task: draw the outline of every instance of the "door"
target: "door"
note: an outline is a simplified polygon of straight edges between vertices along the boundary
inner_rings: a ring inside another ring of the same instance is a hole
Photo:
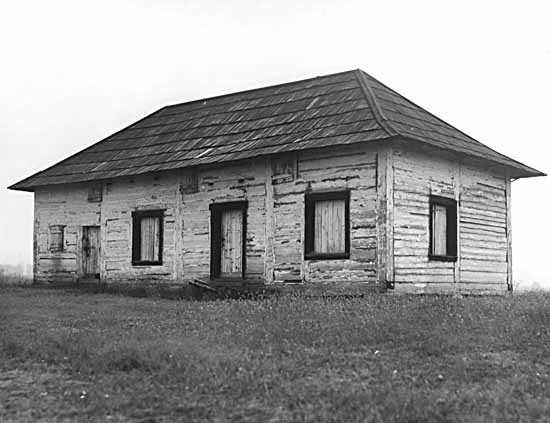
[[[243,212],[239,209],[226,210],[221,212],[221,232],[220,277],[224,278],[228,277],[232,278],[241,277],[242,273],[242,230]]]
[[[211,204],[211,279],[222,278],[226,279],[244,278],[246,261],[245,252],[246,226],[246,202],[232,202],[230,203]]]
[[[99,268],[100,230],[99,226],[84,226],[82,233],[82,272],[84,277],[93,278],[99,278]]]

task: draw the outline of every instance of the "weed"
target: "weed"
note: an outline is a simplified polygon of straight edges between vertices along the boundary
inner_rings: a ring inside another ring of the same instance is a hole
[[[206,302],[168,301],[157,297],[141,298],[58,290],[4,288],[0,290],[0,369],[5,375],[0,382],[12,389],[0,391],[0,421],[25,421],[25,416],[48,421],[64,420],[104,421],[110,416],[123,421],[374,421],[419,422],[444,421],[469,422],[544,421],[550,413],[550,362],[547,351],[550,340],[550,294],[532,293],[507,297],[475,297],[469,298],[366,295],[360,298],[307,298],[293,294],[253,300],[241,298]],[[21,393],[33,400],[21,403]]]

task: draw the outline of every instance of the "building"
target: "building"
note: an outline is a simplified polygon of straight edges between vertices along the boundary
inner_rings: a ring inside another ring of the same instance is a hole
[[[334,283],[344,287],[353,284],[418,292],[503,292],[512,288],[510,205],[510,184],[513,179],[544,175],[538,171],[494,151],[421,108],[362,71],[356,70],[164,107],[90,147],[10,187],[35,193],[34,246],[34,275],[37,282],[99,278],[106,283],[182,283],[195,278],[208,278],[219,284],[262,282],[269,283]]]

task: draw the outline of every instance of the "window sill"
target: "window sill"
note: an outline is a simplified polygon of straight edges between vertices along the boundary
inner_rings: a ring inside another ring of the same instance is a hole
[[[445,256],[429,255],[428,257],[430,261],[436,261],[451,262],[455,262],[457,261],[457,257],[455,256]]]
[[[163,264],[162,262],[158,261],[132,261],[132,266],[159,266]]]
[[[342,260],[351,258],[349,253],[307,253],[303,256],[305,260]]]

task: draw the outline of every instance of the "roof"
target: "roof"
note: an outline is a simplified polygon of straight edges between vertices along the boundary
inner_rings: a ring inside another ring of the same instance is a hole
[[[277,153],[330,146],[392,139],[398,136],[493,162],[509,168],[513,177],[540,176],[544,174],[497,152],[477,141],[408,100],[361,70],[355,70],[178,104],[165,107],[62,161],[11,186],[10,189],[31,191],[36,187],[41,186],[109,179],[152,172],[239,160]]]

